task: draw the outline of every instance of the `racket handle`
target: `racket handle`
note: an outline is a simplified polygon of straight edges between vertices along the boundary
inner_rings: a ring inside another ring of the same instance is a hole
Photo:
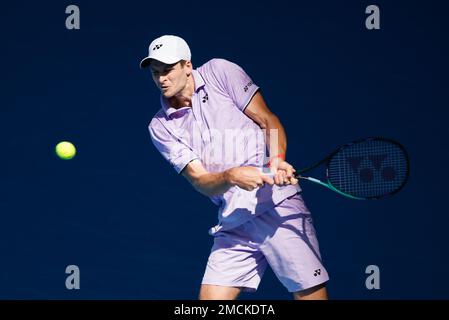
[[[265,174],[265,175],[271,178],[274,178],[275,174],[275,173],[268,171],[263,173]],[[294,176],[295,178],[299,180],[300,178],[304,178],[300,175],[295,173]]]
[[[264,176],[265,175],[271,178],[274,178],[275,174],[271,172],[264,172]]]

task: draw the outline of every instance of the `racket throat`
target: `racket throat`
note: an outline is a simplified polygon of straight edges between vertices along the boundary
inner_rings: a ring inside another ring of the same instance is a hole
[[[298,179],[303,179],[308,180],[315,183],[328,187],[329,187],[328,184],[327,184],[323,182],[318,179],[310,177],[298,175],[295,177]]]
[[[353,196],[349,194],[345,193],[334,187],[331,183],[327,183],[323,182],[320,180],[315,178],[302,176],[301,175],[297,175],[296,178],[298,179],[302,179],[310,181],[328,188],[329,189],[342,195],[349,198],[359,200],[363,200],[363,198]]]

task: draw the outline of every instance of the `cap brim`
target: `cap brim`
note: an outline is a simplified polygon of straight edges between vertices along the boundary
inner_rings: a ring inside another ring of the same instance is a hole
[[[174,64],[182,60],[177,57],[164,57],[163,59],[156,56],[157,57],[149,57],[149,56],[145,58],[140,62],[140,68],[145,68],[149,66],[151,62],[151,60],[156,60],[169,65]]]
[[[142,69],[147,68],[150,64],[152,58],[148,57],[147,57],[143,59],[142,59],[140,63],[140,68]]]

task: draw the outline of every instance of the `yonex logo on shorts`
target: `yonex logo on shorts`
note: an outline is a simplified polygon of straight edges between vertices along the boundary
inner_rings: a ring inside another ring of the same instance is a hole
[[[321,274],[321,269],[316,269],[318,270],[314,270],[314,275],[315,277]]]
[[[162,44],[156,44],[158,45],[154,45],[156,46],[152,48],[154,49],[152,49],[153,51],[158,49],[162,47],[164,45]]]

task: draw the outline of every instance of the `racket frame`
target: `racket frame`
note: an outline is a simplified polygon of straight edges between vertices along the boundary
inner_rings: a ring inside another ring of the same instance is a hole
[[[313,165],[297,171],[294,176],[298,179],[304,179],[326,187],[342,195],[352,199],[361,200],[376,200],[388,197],[393,195],[397,193],[404,187],[407,182],[409,177],[410,167],[410,163],[409,156],[404,147],[398,142],[388,138],[380,137],[369,137],[350,142],[342,145],[338,147],[323,159]],[[357,197],[343,192],[333,186],[329,179],[329,164],[334,155],[341,151],[343,149],[355,144],[363,142],[372,141],[377,141],[375,140],[385,141],[393,144],[400,148],[404,154],[406,162],[406,176],[404,180],[400,186],[392,192],[384,195],[379,196],[367,197]],[[316,168],[324,163],[326,167],[326,176],[327,182],[324,182],[318,179],[311,177],[304,176],[301,174],[310,171]]]

